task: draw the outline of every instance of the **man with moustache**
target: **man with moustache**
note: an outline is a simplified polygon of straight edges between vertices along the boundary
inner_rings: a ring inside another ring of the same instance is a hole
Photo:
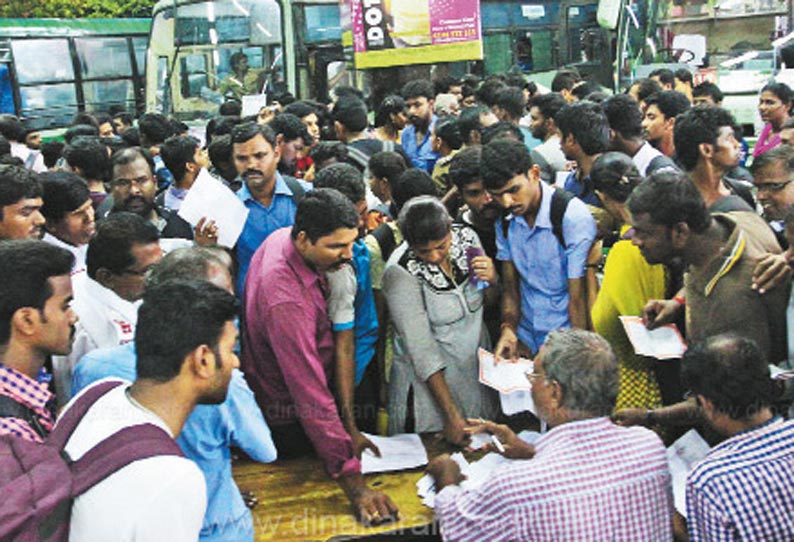
[[[334,339],[326,301],[328,286],[325,273],[339,268],[353,259],[353,245],[358,237],[359,215],[353,203],[335,189],[320,188],[306,195],[298,205],[294,226],[280,229],[269,236],[252,258],[244,289],[242,369],[270,428],[280,458],[296,457],[314,449],[323,461],[327,471],[341,486],[361,520],[366,523],[379,523],[396,517],[397,509],[387,496],[367,487],[361,472],[361,464],[355,453],[354,445],[340,418],[331,388],[334,377]]]
[[[401,89],[401,93],[405,101],[408,114],[409,125],[404,128],[401,137],[401,144],[404,150],[409,157],[414,167],[421,169],[430,174],[440,156],[432,149],[432,131],[437,118],[434,114],[434,94],[432,82],[426,80],[413,80],[405,84]]]
[[[247,219],[237,243],[238,276],[237,281],[238,295],[242,296],[249,265],[254,254],[267,237],[278,229],[290,226],[294,223],[298,202],[311,187],[309,184],[281,175],[277,170],[281,157],[281,147],[278,142],[276,133],[268,126],[254,123],[245,123],[235,127],[232,132],[232,156],[236,170],[243,183],[237,195],[249,210]]]
[[[53,395],[48,389],[43,366],[47,357],[54,354],[65,355],[70,352],[77,316],[70,306],[72,295],[70,273],[74,258],[67,250],[40,241],[30,240],[0,241],[0,272],[4,278],[0,283],[0,392],[0,435],[11,435],[34,442],[41,442],[54,425]]]
[[[41,239],[45,219],[41,212],[43,203],[42,196],[42,188],[36,174],[20,166],[8,165],[0,165],[0,240],[17,239]]]

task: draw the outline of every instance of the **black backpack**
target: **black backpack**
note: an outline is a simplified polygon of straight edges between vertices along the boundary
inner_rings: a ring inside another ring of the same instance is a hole
[[[564,249],[567,248],[563,230],[563,220],[569,203],[575,196],[569,192],[559,188],[555,188],[552,194],[550,205],[550,217],[552,225],[552,230],[559,243]],[[504,215],[500,220],[503,235],[506,241],[508,235],[509,223]]]
[[[297,180],[293,177],[285,175],[281,175],[283,179],[288,186],[292,192],[292,197],[293,203],[297,206],[305,194],[305,190]]]

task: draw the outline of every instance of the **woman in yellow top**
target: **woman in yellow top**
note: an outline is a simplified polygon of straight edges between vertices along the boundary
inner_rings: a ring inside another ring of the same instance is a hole
[[[665,299],[665,271],[663,265],[649,265],[629,239],[620,239],[611,249],[606,260],[602,285],[591,313],[594,330],[608,340],[620,361],[620,386],[616,409],[631,407],[651,409],[661,406],[662,402],[660,391],[653,369],[653,360],[636,355],[619,319],[620,315],[641,316],[643,307],[649,299]],[[625,153],[609,152],[598,158],[592,167],[591,176],[597,195],[608,212],[621,224],[621,238],[630,230],[630,216],[625,204],[632,190],[643,180],[632,161]]]

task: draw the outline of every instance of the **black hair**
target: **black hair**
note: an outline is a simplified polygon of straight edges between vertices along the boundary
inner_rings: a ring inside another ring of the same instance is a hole
[[[339,228],[358,229],[359,216],[353,203],[339,191],[328,188],[319,188],[307,193],[301,200],[298,206],[291,235],[295,240],[300,232],[305,232],[311,243],[316,243],[320,238],[331,234]]]
[[[161,114],[155,113],[145,113],[138,119],[138,127],[140,136],[148,145],[157,145],[163,143],[166,139],[172,135],[172,128],[168,118]]]
[[[506,139],[497,139],[485,145],[482,149],[480,167],[480,175],[486,189],[499,189],[509,182],[515,175],[527,174],[533,164],[530,154],[523,142]]]
[[[95,115],[91,113],[87,112],[78,112],[73,118],[71,122],[71,126],[82,125],[86,125],[94,127],[98,130],[99,124]]]
[[[361,90],[351,86],[340,85],[334,87],[332,91],[333,95],[338,99],[346,97],[352,97],[364,101],[364,94]]]
[[[475,92],[478,103],[491,107],[496,104],[498,91],[508,87],[500,79],[489,79],[482,84]]]
[[[268,125],[277,135],[281,135],[284,142],[289,142],[300,139],[307,145],[311,144],[313,140],[312,136],[309,134],[306,126],[297,115],[289,113],[281,113],[274,118]]]
[[[389,123],[392,114],[397,114],[403,112],[406,108],[404,99],[400,96],[396,95],[389,95],[382,100],[376,112],[374,125],[377,127],[383,126]]]
[[[429,80],[421,79],[406,82],[401,89],[400,93],[405,100],[418,97],[424,97],[429,100],[433,100],[435,95],[433,85]]]
[[[150,171],[150,175],[153,175],[155,168],[153,156],[149,150],[142,147],[130,147],[118,151],[111,156],[111,182],[116,167],[128,165],[141,157],[146,161]]]
[[[202,345],[207,345],[218,357],[217,348],[226,323],[234,320],[238,313],[239,305],[233,295],[206,281],[191,281],[175,280],[166,282],[145,291],[139,311],[135,333],[136,363],[137,378],[166,382],[179,375],[186,356]],[[220,365],[220,358],[215,361]]]
[[[47,221],[56,223],[60,221],[68,214],[74,211],[90,200],[90,193],[86,181],[74,173],[66,171],[50,171],[39,174],[43,195],[43,205],[40,211]]]
[[[434,126],[433,131],[436,137],[440,138],[443,142],[453,150],[460,149],[463,143],[457,121],[454,117],[445,117],[437,121]]]
[[[121,134],[120,138],[130,146],[136,147],[141,145],[140,139],[140,135],[139,131],[137,127],[130,127]]]
[[[247,60],[248,58],[246,54],[240,51],[237,51],[230,56],[229,64],[232,69],[236,69],[237,65],[243,60]]]
[[[554,120],[557,114],[566,104],[565,99],[558,93],[548,93],[546,94],[533,96],[529,101],[529,108],[536,107],[544,118],[547,120]]]
[[[219,115],[224,116],[228,116],[239,117],[242,112],[242,106],[241,102],[235,99],[228,99],[220,105],[218,112]]]
[[[132,126],[133,122],[133,118],[131,114],[127,112],[119,112],[113,115],[113,119],[118,119],[124,124],[128,126]]]
[[[526,78],[522,74],[518,73],[509,73],[505,75],[503,80],[505,84],[509,87],[517,88],[522,90],[529,90],[529,85],[535,83],[528,82]]]
[[[191,136],[185,135],[181,135],[168,138],[161,147],[160,154],[166,167],[172,174],[177,185],[187,173],[187,163],[194,161],[196,150],[200,148],[201,144],[199,140]]]
[[[214,117],[208,121],[205,132],[207,145],[208,147],[211,143],[213,138],[220,135],[231,134],[234,127],[244,122],[240,117],[228,116],[217,116],[219,117]]]
[[[302,119],[312,114],[316,114],[316,108],[309,103],[305,101],[295,101],[284,108],[283,113],[293,115],[300,119]]]
[[[564,89],[571,91],[576,83],[582,81],[582,78],[578,71],[574,69],[562,69],[557,71],[557,72],[551,83],[551,88],[552,92],[560,92]]]
[[[458,118],[458,127],[462,138],[465,144],[471,144],[470,136],[472,131],[482,132],[480,121],[480,117],[481,115],[490,111],[488,107],[481,105],[475,105],[475,106],[463,109]]]
[[[705,81],[694,87],[692,91],[693,97],[697,97],[706,96],[710,97],[715,104],[719,104],[724,100],[724,95],[717,85],[709,81]]]
[[[725,126],[732,127],[736,124],[733,116],[726,110],[716,106],[704,104],[692,108],[677,117],[674,129],[674,143],[678,160],[687,171],[693,170],[696,166],[701,155],[699,146],[703,143],[716,145],[720,129]]]
[[[317,172],[313,185],[316,188],[327,188],[334,189],[340,192],[354,204],[358,203],[366,198],[366,187],[360,171],[355,167],[346,163],[336,163],[328,166]]]
[[[588,81],[584,80],[577,84],[571,89],[571,93],[580,101],[586,99],[587,96],[593,93],[600,92],[602,91],[602,87],[597,83],[592,81]]]
[[[480,171],[482,150],[481,146],[469,146],[456,153],[450,162],[449,173],[450,182],[457,187],[459,194],[463,192],[464,187],[468,184],[482,180]]]
[[[791,145],[781,144],[761,154],[753,159],[751,170],[754,175],[763,169],[773,164],[780,163],[788,173],[794,169],[794,146]]]
[[[398,222],[400,230],[406,242],[412,247],[416,247],[445,238],[451,228],[452,220],[444,204],[436,198],[431,196],[419,196],[411,199],[403,205],[399,214]]]
[[[508,121],[500,121],[487,127],[482,130],[482,143],[485,144],[497,139],[505,139],[505,138],[523,142],[524,138],[523,134],[517,125]]]
[[[188,135],[190,128],[185,122],[173,118],[169,118],[169,123],[171,136],[182,135]]]
[[[40,149],[46,168],[53,168],[61,157],[65,146],[63,142],[56,140],[42,142]]]
[[[24,199],[38,198],[42,197],[42,188],[37,174],[32,171],[20,166],[0,164],[0,220],[2,220],[2,209],[3,207],[15,204]]]
[[[159,242],[159,234],[156,226],[147,220],[135,214],[127,212],[113,212],[98,223],[96,233],[89,243],[86,257],[87,271],[89,277],[95,280],[98,270],[105,269],[114,274],[120,274],[135,264],[135,258],[131,252],[134,245],[155,243]]]
[[[685,68],[680,68],[674,72],[675,78],[684,83],[688,83],[691,85],[693,82],[693,76],[691,71]]]
[[[794,92],[787,84],[780,82],[774,82],[766,84],[761,90],[761,93],[765,92],[769,92],[773,94],[785,104],[787,105],[787,110],[790,110],[794,99]]]
[[[352,97],[342,97],[334,105],[332,115],[334,121],[338,122],[344,126],[347,131],[354,133],[361,132],[366,129],[368,123],[366,106],[363,101]]]
[[[591,156],[609,149],[609,135],[610,123],[601,105],[590,102],[583,101],[563,106],[555,117],[555,123],[564,138],[571,134],[586,154]]]
[[[694,394],[701,395],[710,401],[718,411],[735,420],[745,420],[751,418],[761,410],[773,406],[776,396],[766,357],[755,341],[729,333],[708,338],[695,344],[686,351],[681,362],[681,379],[684,386]]]
[[[635,188],[628,199],[628,208],[632,215],[648,214],[653,223],[671,228],[681,222],[686,223],[694,233],[703,233],[709,226],[711,222],[711,217],[704,201],[697,188],[685,173],[670,169],[665,169],[652,174]]]
[[[370,157],[368,164],[368,168],[372,176],[381,179],[385,178],[393,187],[397,179],[407,168],[404,158],[398,153],[391,151],[382,151],[374,154]]]
[[[507,113],[511,119],[518,119],[524,116],[526,104],[524,93],[522,89],[507,86],[500,89],[496,92],[495,101],[494,105],[499,107]]]
[[[42,310],[53,291],[48,279],[52,277],[69,276],[74,262],[74,256],[68,250],[37,240],[0,240],[0,271],[4,279],[0,282],[0,344],[7,344],[11,334],[11,319],[17,310],[26,307]]]
[[[68,146],[75,139],[82,136],[89,137],[98,137],[99,132],[97,128],[91,125],[83,124],[78,124],[68,128],[64,134],[64,141]]]
[[[423,170],[416,168],[411,168],[406,170],[397,177],[396,182],[391,183],[392,201],[398,214],[403,205],[412,198],[419,196],[425,195],[437,197],[437,188],[430,175]]]
[[[674,118],[683,113],[691,108],[691,104],[687,96],[681,92],[673,91],[663,91],[649,97],[645,102],[646,106],[655,105],[666,119]]]
[[[113,125],[111,115],[104,113],[94,113],[95,118],[98,126],[108,123],[107,124]]]
[[[20,142],[24,141],[25,133],[26,131],[23,124],[17,116],[10,114],[0,114],[0,134],[8,140]]]
[[[338,162],[345,162],[348,158],[348,153],[347,146],[343,143],[339,141],[319,141],[310,149],[310,156],[314,163],[316,168],[329,160],[334,159]]]
[[[230,134],[225,134],[221,135],[216,135],[208,147],[208,155],[210,160],[214,167],[219,169],[225,163],[231,162],[232,158],[232,144]]]
[[[641,138],[643,134],[642,122],[643,120],[643,114],[637,102],[627,94],[617,94],[604,101],[601,105],[608,122],[608,127],[619,134],[626,139],[634,139]]]
[[[261,125],[254,122],[246,122],[236,125],[231,132],[232,144],[241,144],[246,142],[261,134],[271,147],[276,148],[276,134],[272,128],[268,125]]]
[[[665,68],[660,68],[650,72],[649,77],[650,78],[658,77],[659,81],[662,85],[669,85],[673,87],[675,83],[675,75],[673,71],[669,69]]]
[[[664,90],[661,84],[656,80],[648,78],[643,78],[641,79],[635,80],[629,88],[637,87],[638,101],[643,102],[651,95]]]
[[[454,77],[450,75],[445,75],[437,78],[433,81],[434,93],[436,95],[444,93],[449,93],[450,88],[460,84],[459,80]]]
[[[11,156],[11,146],[10,141],[6,138],[0,134],[0,157],[7,156]]]
[[[71,168],[79,168],[86,179],[93,180],[108,181],[110,172],[110,159],[107,146],[97,137],[79,136],[71,141],[63,150],[63,155],[66,161]]]
[[[598,157],[593,164],[590,175],[595,190],[602,192],[618,203],[625,203],[634,189],[643,179],[632,159],[624,153],[618,152],[607,152]]]

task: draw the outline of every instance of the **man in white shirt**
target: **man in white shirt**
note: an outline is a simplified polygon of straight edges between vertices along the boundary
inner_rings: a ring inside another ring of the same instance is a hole
[[[233,369],[239,366],[239,361],[233,350],[238,335],[233,321],[237,313],[237,302],[231,294],[207,282],[169,281],[148,291],[140,310],[139,326],[136,333],[137,377],[135,383],[119,385],[94,403],[78,425],[66,445],[65,451],[75,461],[103,440],[130,426],[151,423],[173,438],[178,436],[188,416],[197,404],[219,404],[225,400]],[[182,456],[160,455],[133,462],[112,474],[75,499],[72,510],[69,541],[76,542],[115,540],[119,542],[195,542],[198,538],[206,506],[206,490],[204,478],[196,464]]]

